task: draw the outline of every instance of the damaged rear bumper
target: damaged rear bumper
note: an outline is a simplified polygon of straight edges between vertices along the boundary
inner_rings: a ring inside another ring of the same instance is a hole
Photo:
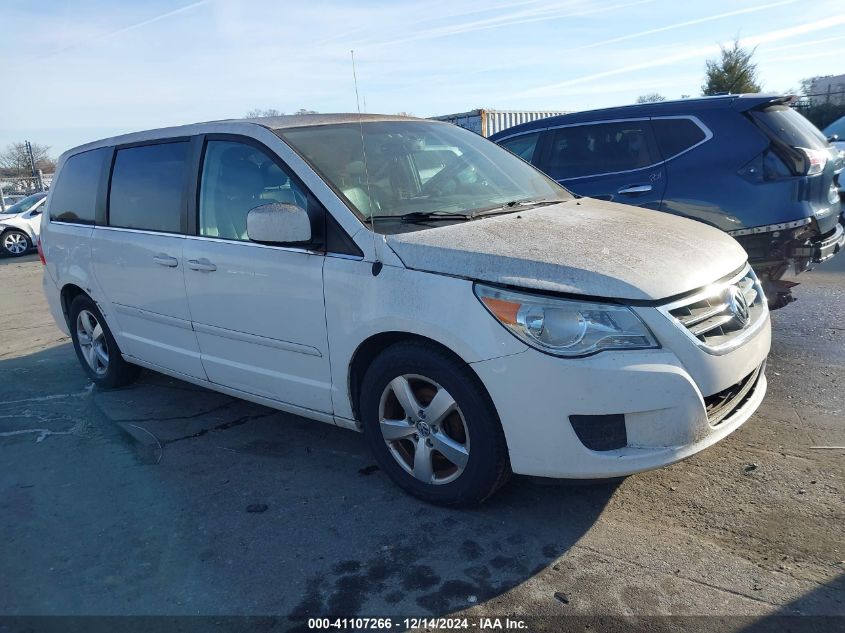
[[[841,224],[837,224],[834,230],[817,240],[800,247],[794,248],[794,254],[796,257],[809,259],[813,263],[821,263],[828,260],[841,251],[845,243],[845,232]]]

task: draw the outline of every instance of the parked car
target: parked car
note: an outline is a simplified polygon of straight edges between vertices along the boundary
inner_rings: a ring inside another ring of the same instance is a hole
[[[841,157],[845,163],[845,115],[824,128],[823,134],[831,144],[835,148],[839,151]],[[840,170],[838,177],[838,187],[841,201],[845,201],[845,178]]]
[[[835,173],[842,168],[839,156],[817,129],[788,105],[790,98],[755,94],[724,96],[644,104],[575,113],[520,125],[490,137],[495,141],[536,166],[578,195],[631,204],[698,220],[728,232],[744,247],[774,309],[792,302],[791,287],[796,284],[782,279],[791,265],[797,274],[834,256],[845,244]]]
[[[3,202],[6,207],[7,208],[17,203],[21,200],[27,196],[22,195],[12,194],[10,195],[3,196]]]
[[[447,123],[392,116],[308,115],[208,123],[131,134],[82,146],[62,155],[41,230],[45,293],[56,323],[70,335],[81,365],[95,384],[108,388],[132,382],[141,366],[231,395],[346,428],[362,430],[382,470],[406,491],[432,502],[455,505],[484,501],[514,472],[547,477],[586,478],[615,477],[663,466],[690,456],[732,433],[755,412],[766,391],[765,361],[770,345],[770,321],[763,293],[740,245],[720,231],[697,222],[598,200],[578,199],[528,164],[477,135]],[[428,147],[445,163],[436,174],[420,175],[433,164]]]
[[[41,217],[47,194],[39,193],[23,199],[11,208],[15,213],[0,215],[0,253],[15,257],[24,255],[36,245],[40,231]]]
[[[0,223],[8,218],[16,216],[29,210],[37,207],[43,205],[46,200],[47,192],[42,192],[33,194],[29,196],[23,197],[13,204],[7,206],[5,212],[0,212]]]

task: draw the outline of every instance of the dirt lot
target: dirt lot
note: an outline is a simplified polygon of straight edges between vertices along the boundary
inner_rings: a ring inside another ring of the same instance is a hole
[[[591,488],[517,478],[481,509],[455,511],[430,507],[404,495],[375,468],[360,435],[253,405],[148,372],[132,387],[107,393],[95,390],[78,367],[70,342],[53,326],[40,290],[41,267],[35,255],[0,264],[0,614],[262,614],[301,626],[307,615],[440,615],[461,611],[489,615],[737,615],[808,614],[845,616],[845,451],[811,448],[845,445],[845,256],[800,278],[799,302],[774,314],[774,344],[768,367],[769,395],[752,420],[724,442],[679,465]]]

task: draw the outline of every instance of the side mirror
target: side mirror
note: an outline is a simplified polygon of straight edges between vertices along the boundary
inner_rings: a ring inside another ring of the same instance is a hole
[[[295,205],[280,203],[271,203],[259,206],[249,211],[247,218],[247,234],[250,240],[261,243],[302,243],[311,241],[312,237],[310,218],[304,209]]]
[[[833,134],[827,138],[827,141],[831,143],[835,142],[839,140],[839,138],[838,134]]]

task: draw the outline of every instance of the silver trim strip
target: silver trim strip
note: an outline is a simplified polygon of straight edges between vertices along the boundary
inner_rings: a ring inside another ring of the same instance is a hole
[[[264,346],[271,347],[282,350],[294,352],[317,357],[322,357],[321,352],[316,348],[303,344],[286,341],[238,331],[211,325],[193,322],[193,328],[196,332]]]
[[[724,355],[742,346],[748,340],[758,333],[769,320],[769,313],[767,301],[764,294],[762,298],[763,315],[733,338],[721,345],[715,346],[708,345],[699,339],[677,318],[670,314],[672,310],[692,304],[722,292],[728,287],[737,283],[751,272],[751,266],[747,264],[742,271],[728,279],[716,282],[691,295],[670,303],[658,306],[657,310],[673,323],[683,332],[685,336],[699,348],[711,355]]]
[[[640,121],[665,120],[687,119],[693,121],[705,135],[704,139],[680,152],[670,157],[649,165],[634,169],[611,172],[606,172],[568,178],[555,179],[557,183],[561,183],[572,180],[631,173],[654,168],[665,164],[684,154],[689,152],[712,139],[714,135],[710,129],[697,117],[693,115],[668,115],[664,116],[623,118],[619,119],[598,120],[550,126],[532,129],[532,130],[503,137],[495,142],[499,144],[506,140],[524,135],[571,127]]]
[[[128,306],[121,304],[113,303],[116,312],[123,314],[156,322],[182,329],[192,330],[190,321],[141,309],[136,307]]]

